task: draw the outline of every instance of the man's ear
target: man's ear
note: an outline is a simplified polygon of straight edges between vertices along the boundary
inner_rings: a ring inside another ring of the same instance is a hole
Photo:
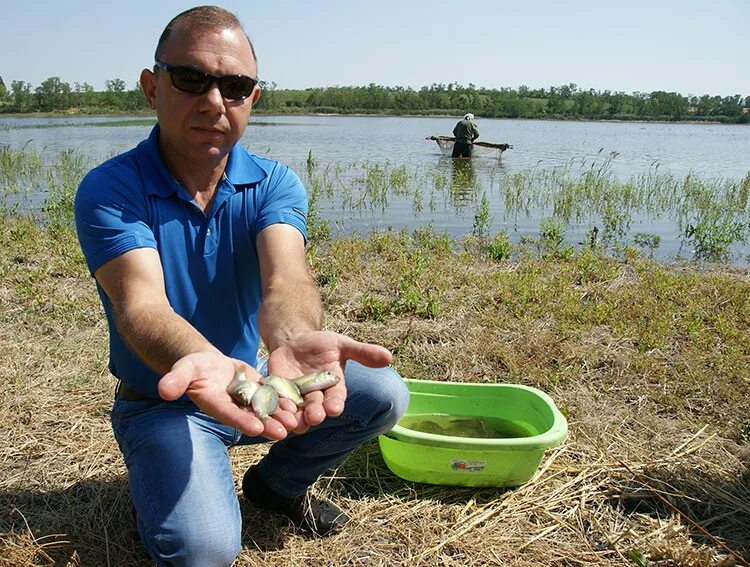
[[[156,93],[155,95],[157,77],[150,69],[143,69],[140,76],[140,86],[148,102],[151,109],[156,110]]]
[[[256,85],[252,95],[251,94],[252,99],[252,103],[253,107],[256,104],[260,97],[261,93],[261,89],[260,85]]]

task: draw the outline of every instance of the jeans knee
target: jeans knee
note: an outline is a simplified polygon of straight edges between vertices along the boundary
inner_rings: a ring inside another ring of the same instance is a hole
[[[165,536],[155,538],[154,545],[149,551],[158,564],[166,566],[199,567],[229,567],[242,550],[240,532],[227,527],[227,529],[185,530],[178,539]]]
[[[409,401],[409,392],[404,381],[399,375],[394,372],[395,376],[387,385],[384,389],[389,402],[386,411],[383,412],[383,424],[389,430],[396,424],[406,411]]]
[[[360,408],[362,421],[367,423],[369,428],[375,429],[379,433],[390,430],[398,421],[405,412],[409,402],[409,392],[404,381],[395,369],[390,367],[374,369],[366,368],[360,365],[353,368],[347,365],[347,383],[350,384],[350,372],[355,378],[351,382],[352,393],[356,398],[364,400],[365,404],[354,404]]]

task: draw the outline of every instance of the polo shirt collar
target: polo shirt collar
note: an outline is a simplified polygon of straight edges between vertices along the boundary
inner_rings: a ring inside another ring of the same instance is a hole
[[[159,136],[160,128],[158,122],[153,128],[148,138],[140,143],[137,148],[137,158],[150,179],[146,186],[147,194],[160,196],[165,198],[177,192],[180,187],[179,183],[172,177],[161,157],[159,147]],[[269,173],[255,156],[244,150],[238,143],[231,150],[225,170],[225,178],[235,187],[254,185],[266,178]]]
[[[225,176],[232,185],[237,186],[244,186],[257,184],[268,176],[269,172],[254,155],[244,150],[237,142],[230,153],[227,165],[225,169]],[[270,163],[265,166],[270,167]]]

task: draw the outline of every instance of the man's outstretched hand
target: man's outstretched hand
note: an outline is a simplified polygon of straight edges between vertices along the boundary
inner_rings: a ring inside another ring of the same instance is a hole
[[[322,391],[310,392],[303,397],[307,403],[303,410],[297,413],[298,426],[293,430],[298,433],[304,432],[311,426],[319,424],[328,416],[339,416],[343,411],[347,393],[343,370],[346,360],[353,360],[366,366],[375,368],[387,366],[392,360],[392,355],[386,348],[374,344],[358,342],[344,335],[330,332],[314,331],[299,336],[282,344],[271,353],[268,360],[269,375],[274,374],[289,378],[296,378],[313,371],[328,371],[340,377],[339,383]]]
[[[198,352],[187,355],[176,362],[168,373],[161,378],[158,385],[159,394],[163,399],[171,401],[179,398],[185,393],[206,414],[224,424],[235,428],[250,436],[261,435],[271,440],[281,440],[287,436],[287,432],[298,428],[299,424],[295,414],[297,410],[293,402],[280,399],[279,408],[266,421],[261,421],[249,408],[238,407],[226,391],[227,386],[232,379],[237,368],[243,368],[249,380],[259,380],[259,373],[247,364],[215,352]]]

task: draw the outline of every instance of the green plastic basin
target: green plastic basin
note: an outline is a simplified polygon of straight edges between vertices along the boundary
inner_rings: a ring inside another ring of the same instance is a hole
[[[431,484],[465,486],[518,486],[528,481],[538,468],[546,449],[562,444],[567,436],[567,422],[548,395],[535,388],[513,384],[482,384],[430,381],[405,379],[411,396],[408,408],[401,420],[391,431],[379,437],[379,444],[385,463],[392,472],[405,480]],[[403,424],[414,424],[422,416],[461,416],[464,422],[470,422],[472,418],[501,421],[511,425],[510,431],[522,432],[519,436],[495,438],[456,436],[440,433],[420,431],[407,428]]]

